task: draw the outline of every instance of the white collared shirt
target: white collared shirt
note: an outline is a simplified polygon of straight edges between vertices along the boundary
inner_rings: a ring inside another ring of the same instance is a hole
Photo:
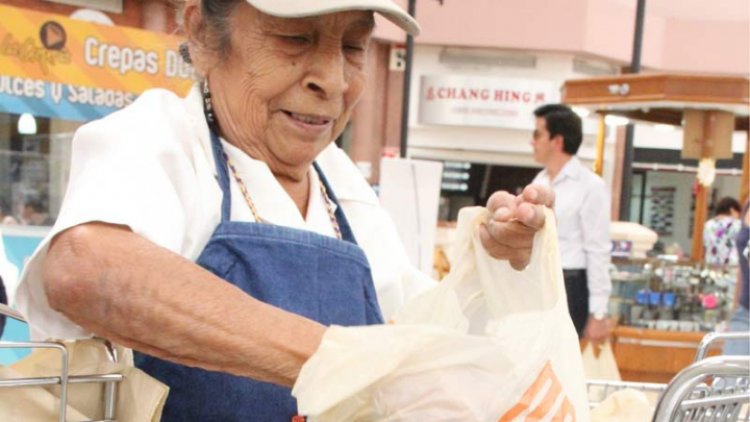
[[[309,171],[309,190],[307,215],[303,218],[293,200],[284,190],[270,170],[265,162],[253,159],[233,145],[221,139],[224,150],[234,164],[240,178],[245,185],[247,190],[260,218],[268,223],[312,231],[330,237],[335,237],[335,232],[321,192],[321,182],[315,170],[311,167]],[[253,214],[242,193],[231,171],[228,171],[230,181],[231,199],[231,221],[255,221]],[[332,212],[336,210],[336,205],[331,203]]]
[[[222,193],[216,180],[216,173],[208,127],[205,121],[199,88],[195,87],[185,99],[163,89],[147,90],[131,105],[102,119],[85,125],[77,131],[73,141],[69,184],[57,221],[24,269],[16,297],[17,307],[29,322],[33,339],[57,338],[70,339],[90,337],[89,333],[49,307],[42,283],[42,263],[51,238],[67,228],[88,222],[98,221],[127,226],[134,232],[192,261],[197,259],[220,221]],[[332,143],[316,159],[346,215],[356,239],[369,261],[378,298],[385,320],[390,319],[396,310],[413,296],[435,285],[434,281],[411,265],[389,215],[380,205],[377,196],[345,153]],[[303,218],[294,202],[283,189],[265,163],[253,159],[224,141],[224,148],[244,182],[261,218],[275,224],[309,230],[330,236],[335,234],[320,192],[317,177],[310,177],[311,189],[307,215]],[[230,173],[231,217],[233,221],[254,221],[252,214]]]
[[[535,178],[533,183],[550,186],[555,194],[555,210],[562,266],[566,269],[585,269],[587,273],[589,293],[589,313],[606,312],[609,296],[612,288],[608,269],[610,261],[610,198],[603,180],[592,171],[582,166],[577,157],[573,156],[563,167],[552,182],[546,169],[542,170]]]

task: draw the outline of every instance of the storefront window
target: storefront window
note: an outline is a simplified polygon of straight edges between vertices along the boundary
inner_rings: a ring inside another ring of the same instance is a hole
[[[0,222],[7,225],[52,226],[59,211],[68,176],[72,134],[81,123],[28,115],[0,113]]]
[[[466,162],[444,161],[439,217],[440,221],[456,221],[460,209],[464,207],[486,204],[491,194],[497,191],[505,191],[515,194],[520,194],[525,186],[530,184],[540,169],[538,168],[508,166]]]

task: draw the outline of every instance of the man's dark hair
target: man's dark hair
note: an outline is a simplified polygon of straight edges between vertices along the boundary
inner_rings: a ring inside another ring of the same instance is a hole
[[[537,108],[534,112],[534,116],[545,119],[547,129],[551,138],[558,135],[563,136],[563,149],[565,153],[572,155],[576,154],[582,142],[582,125],[581,118],[569,107],[563,104],[549,104]]]
[[[724,197],[717,203],[716,208],[716,215],[730,215],[731,210],[735,210],[738,214],[741,212],[742,208],[738,201],[731,197]]]
[[[40,213],[44,213],[48,212],[46,202],[45,200],[41,198],[31,197],[26,200],[23,207],[29,207],[35,212]]]

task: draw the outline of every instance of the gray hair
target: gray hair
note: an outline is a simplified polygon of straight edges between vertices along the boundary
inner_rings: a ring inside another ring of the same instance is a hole
[[[229,52],[231,39],[230,18],[233,11],[243,0],[201,0],[200,5],[202,20],[202,26],[205,31],[205,45],[199,46],[211,52],[216,54],[220,57],[226,57]],[[185,0],[173,0],[177,10],[177,24],[186,32],[184,21],[184,12]],[[189,51],[187,47],[187,43],[183,43],[180,47],[180,52],[186,62],[192,63]]]

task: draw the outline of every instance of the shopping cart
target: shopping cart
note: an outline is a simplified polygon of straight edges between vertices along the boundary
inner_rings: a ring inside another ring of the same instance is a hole
[[[743,340],[750,340],[750,332],[711,332],[704,336],[698,347],[694,361],[695,362],[699,361],[705,358],[710,348],[720,341]]]
[[[719,356],[706,358],[708,351],[720,341],[746,339],[750,339],[750,333],[722,333],[715,332],[705,335],[698,347],[694,362],[675,376],[668,384],[602,380],[587,380],[587,386],[591,409],[597,406],[609,395],[620,390],[631,389],[643,392],[656,407],[653,422],[720,421],[724,422],[737,421],[750,422],[750,365],[750,357]]]
[[[750,376],[750,356],[713,356],[694,363],[677,374],[668,385],[657,406],[653,421],[658,422],[667,421],[671,422],[716,421],[728,422],[741,421],[750,421],[750,389],[748,384]]]
[[[0,348],[13,349],[21,348],[42,349],[51,349],[59,351],[61,362],[61,371],[59,375],[53,376],[22,378],[0,379],[0,389],[13,388],[59,386],[59,403],[58,422],[65,422],[68,403],[68,386],[74,384],[101,383],[103,388],[104,414],[102,420],[90,422],[115,422],[118,384],[124,379],[121,374],[75,375],[68,375],[68,350],[62,342],[47,341],[43,342],[20,342],[0,341]],[[119,361],[116,349],[106,339],[101,341],[109,359],[113,364]],[[0,304],[0,314],[25,323],[23,316],[11,308]]]
[[[651,404],[655,405],[661,397],[667,387],[667,384],[655,383],[649,383],[625,381],[603,380],[586,380],[590,409],[596,408],[602,402],[613,393],[622,390],[629,389],[639,391],[645,394]]]

